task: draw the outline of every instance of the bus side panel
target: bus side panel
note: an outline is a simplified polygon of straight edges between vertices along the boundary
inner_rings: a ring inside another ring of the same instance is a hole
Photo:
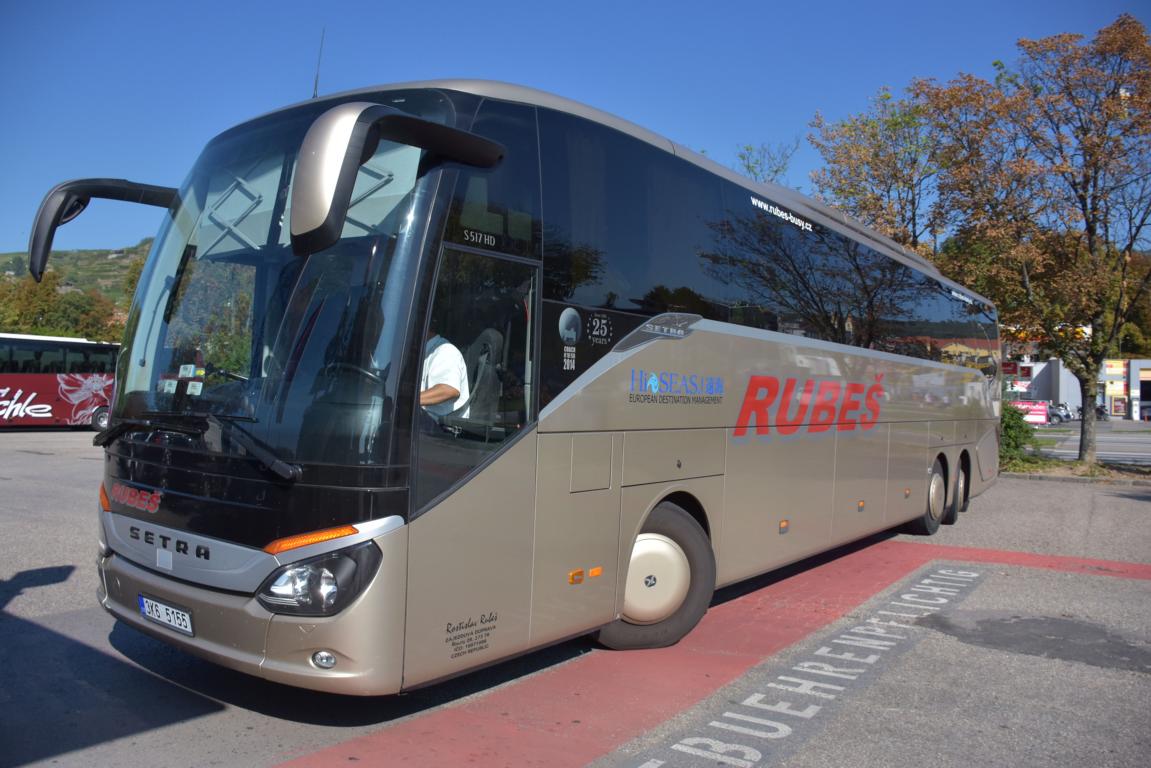
[[[535,522],[534,566],[532,576],[530,644],[534,646],[572,636],[612,621],[615,617],[616,585],[619,572],[620,488],[623,469],[623,435],[607,433],[540,434]]]
[[[727,508],[724,518],[722,557],[717,564],[717,580],[720,585],[728,584],[826,549],[832,532],[832,509],[834,490],[835,440],[830,437],[820,440],[754,436],[752,432],[747,437],[729,437],[725,495]]]
[[[405,639],[404,686],[408,687],[447,676],[518,653],[528,647],[532,579],[533,509],[535,498],[537,435],[533,432],[522,437],[484,469],[442,501],[409,524],[408,591]]]
[[[928,459],[929,435],[929,424],[925,422],[898,422],[890,424],[889,465],[887,487],[886,526],[895,526],[924,514],[926,502],[927,481],[931,463]]]
[[[981,493],[994,482],[999,472],[999,442],[998,421],[984,421],[979,426],[980,431],[977,444],[972,453],[972,464],[973,468],[969,492],[972,497]]]
[[[832,527],[832,545],[846,543],[878,531],[885,528],[886,482],[888,468],[889,424],[879,424],[867,431],[856,430],[835,432],[836,451],[835,462],[835,496]]]

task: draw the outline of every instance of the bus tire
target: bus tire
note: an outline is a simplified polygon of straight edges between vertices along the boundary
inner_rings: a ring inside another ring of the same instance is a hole
[[[960,513],[965,512],[968,506],[968,483],[969,481],[966,469],[961,463],[957,468],[957,476],[956,487],[952,504],[952,524],[958,520]]]
[[[958,522],[960,514],[962,510],[962,501],[965,495],[966,475],[961,465],[956,467],[956,484],[949,503],[946,504],[945,511],[941,521],[944,525],[953,525]]]
[[[102,407],[96,409],[93,414],[90,425],[93,430],[98,431],[103,431],[108,428],[110,419],[108,407]]]
[[[909,528],[912,533],[929,536],[936,533],[944,517],[948,515],[946,500],[946,482],[941,461],[937,457],[933,465],[929,482],[925,510],[922,516],[914,520],[909,524]]]
[[[716,573],[715,559],[709,539],[697,521],[678,505],[664,500],[651,512],[633,546],[625,585],[624,604],[620,618],[598,631],[594,639],[609,648],[620,650],[658,648],[673,645],[690,632],[706,613],[714,592]]]

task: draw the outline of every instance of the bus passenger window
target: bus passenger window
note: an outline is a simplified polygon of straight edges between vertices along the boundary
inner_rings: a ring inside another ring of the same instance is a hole
[[[421,404],[417,416],[418,452],[416,486],[417,507],[422,507],[446,491],[484,461],[529,423],[533,406],[533,349],[532,308],[535,298],[538,267],[520,262],[448,250],[442,256],[425,344],[425,357],[420,375]]]

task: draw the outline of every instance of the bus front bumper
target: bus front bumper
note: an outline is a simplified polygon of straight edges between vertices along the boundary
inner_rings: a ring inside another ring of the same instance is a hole
[[[230,669],[288,685],[345,695],[377,695],[397,693],[402,685],[404,601],[405,597],[406,546],[399,546],[402,536],[386,535],[376,541],[384,552],[383,564],[373,581],[353,603],[333,617],[301,617],[269,613],[253,596],[217,591],[170,579],[139,567],[114,552],[98,560],[100,603],[120,621],[180,649]],[[186,634],[145,617],[141,611],[141,596],[190,614],[193,635]],[[311,660],[318,650],[333,653],[337,664],[331,669],[320,669]]]

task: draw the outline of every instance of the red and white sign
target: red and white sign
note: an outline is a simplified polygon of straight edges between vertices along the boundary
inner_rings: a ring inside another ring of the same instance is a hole
[[[11,426],[45,426],[90,425],[97,408],[108,407],[113,387],[112,374],[86,373],[82,374],[0,374],[0,428]]]
[[[1024,418],[1027,423],[1043,425],[1047,424],[1047,403],[1044,401],[1011,401],[1011,405],[1024,413]]]
[[[1011,376],[1018,375],[1019,371],[1019,364],[1015,361],[1005,361],[1001,363],[1002,374]]]

